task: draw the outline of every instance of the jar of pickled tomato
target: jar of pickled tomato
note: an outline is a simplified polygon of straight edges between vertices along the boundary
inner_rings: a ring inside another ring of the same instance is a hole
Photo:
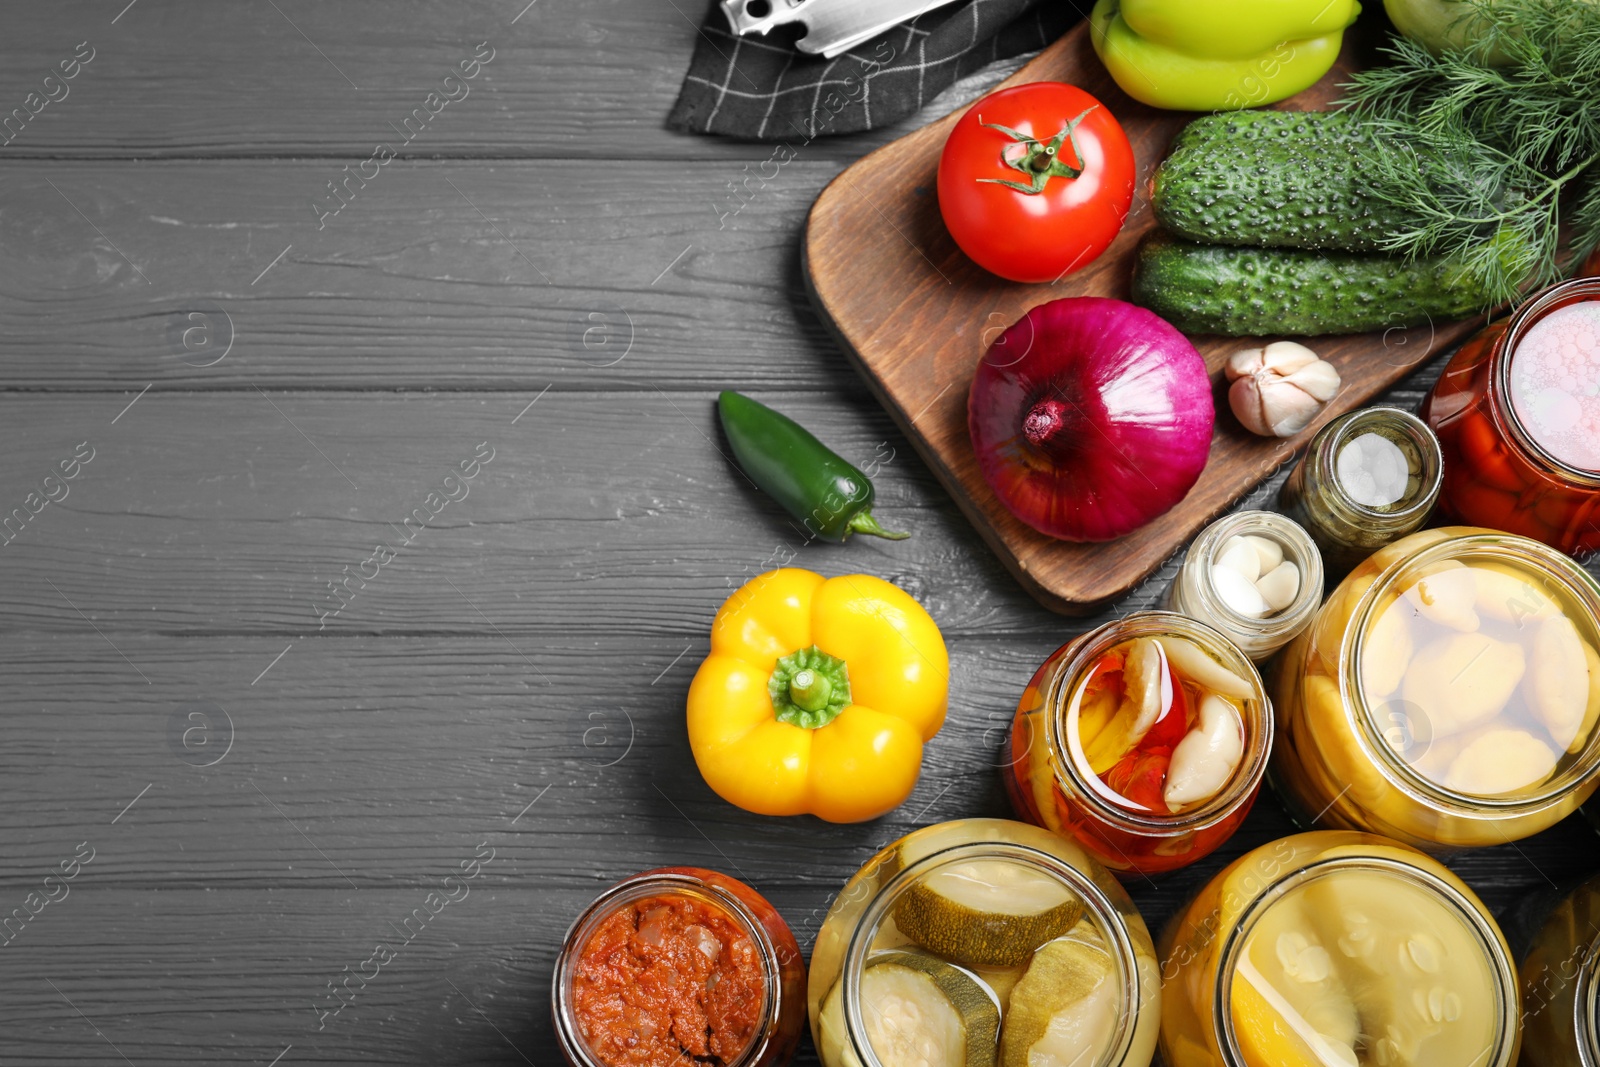
[[[1443,865],[1416,850],[1374,835],[1341,830],[1292,835],[1248,853],[1217,874],[1169,924],[1161,941],[1164,989],[1160,1047],[1166,1067],[1511,1067],[1518,1054],[1518,992],[1509,949],[1494,921],[1477,896]]]
[[[1149,874],[1176,869],[1202,858],[1231,836],[1249,812],[1265,772],[1274,729],[1271,708],[1255,665],[1224,634],[1190,617],[1152,610],[1113,621],[1062,646],[1040,667],[1018,701],[1003,776],[1014,810],[1027,821],[1072,838],[1112,870]]]
[[[1564,896],[1553,890],[1529,902],[1537,907],[1517,909],[1521,914],[1507,924],[1507,934],[1523,952],[1519,969],[1523,1025],[1523,1062],[1538,1067],[1594,1067],[1600,1063],[1600,985],[1596,985],[1600,964],[1600,877],[1594,877]],[[1519,920],[1527,920],[1527,944],[1519,946],[1513,928]]]
[[[1600,278],[1580,278],[1557,284],[1527,302],[1507,320],[1490,325],[1460,347],[1424,403],[1421,414],[1439,437],[1446,461],[1440,512],[1457,520],[1529,536],[1575,555],[1600,549],[1600,329]]]
[[[1041,1067],[1148,1067],[1156,1046],[1161,994],[1153,943],[1143,920],[1116,879],[1077,845],[1037,827],[999,819],[967,819],[924,827],[885,847],[850,879],[831,906],[813,947],[808,996],[812,1035],[823,1067]]]
[[[791,930],[769,902],[745,883],[714,871],[689,866],[645,871],[606,890],[573,923],[557,957],[552,988],[553,1015],[559,1044],[571,1067],[675,1067],[695,1063],[716,1067],[782,1067],[793,1058],[804,1023],[805,966]]]
[[[1575,810],[1595,791],[1600,760],[1600,586],[1571,558],[1528,538],[1468,526],[1421,531],[1379,551],[1355,569],[1329,597],[1312,626],[1286,649],[1275,684],[1279,742],[1273,757],[1272,779],[1292,810],[1324,827],[1368,830],[1434,850],[1502,844],[1543,830]]]

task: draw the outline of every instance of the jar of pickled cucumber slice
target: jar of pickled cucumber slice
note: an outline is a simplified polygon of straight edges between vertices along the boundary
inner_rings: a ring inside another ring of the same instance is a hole
[[[1250,852],[1217,874],[1169,924],[1162,937],[1164,993],[1160,1044],[1166,1067],[1507,1067],[1517,1059],[1519,1013],[1516,980],[1505,939],[1479,898],[1442,864],[1398,842],[1363,833],[1326,831],[1293,835]]]
[[[1270,776],[1295,813],[1321,826],[1367,830],[1434,850],[1502,844],[1543,830],[1578,808],[1596,789],[1600,754],[1600,586],[1569,557],[1528,538],[1469,527],[1452,527],[1416,533],[1374,554],[1351,573],[1324,604],[1315,623],[1287,648],[1277,676],[1278,742]]]
[[[1160,987],[1151,935],[1125,892],[1108,871],[1077,846],[1035,826],[997,819],[967,819],[924,827],[884,848],[853,876],[832,904],[814,945],[808,986],[811,1033],[824,1067],[1068,1067],[1147,1067],[1154,1053],[1160,1012]]]

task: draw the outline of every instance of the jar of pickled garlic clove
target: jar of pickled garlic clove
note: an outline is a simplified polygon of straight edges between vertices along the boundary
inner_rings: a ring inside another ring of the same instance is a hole
[[[1600,875],[1564,895],[1553,890],[1527,902],[1507,924],[1506,931],[1515,948],[1523,951],[1519,967],[1523,1028],[1523,1062],[1538,1067],[1593,1067],[1600,1062],[1600,902]],[[1526,944],[1517,943],[1524,932]]]
[[[1300,524],[1280,514],[1263,511],[1244,511],[1223,517],[1206,528],[1193,542],[1167,594],[1166,607],[1204,622],[1225,634],[1254,662],[1264,661],[1308,626],[1322,600],[1323,572],[1320,550]]]
[[[1572,555],[1600,550],[1600,278],[1581,278],[1558,284],[1529,300],[1507,320],[1490,325],[1460,347],[1423,404],[1421,415],[1437,434],[1445,456],[1445,475],[1439,510],[1449,518],[1533,537]]]
[[[1350,412],[1326,424],[1316,435],[1282,487],[1279,499],[1283,511],[1306,529],[1322,552],[1325,569],[1334,577],[1342,576],[1375,550],[1421,528],[1433,512],[1441,486],[1443,464],[1439,444],[1431,430],[1415,416],[1393,407],[1369,407]]]
[[[645,871],[606,890],[575,920],[557,956],[552,985],[552,1008],[558,1043],[571,1067],[784,1067],[794,1056],[804,1024],[805,967],[792,931],[769,902],[745,883],[714,871],[688,866]]]
[[[1505,939],[1477,896],[1444,866],[1416,850],[1378,836],[1356,832],[1326,831],[1298,834],[1255,849],[1221,871],[1171,920],[1161,939],[1164,990],[1160,1048],[1167,1067],[1509,1067],[1517,1060],[1519,1012],[1516,979]]]
[[[1387,547],[1357,567],[1330,596],[1315,621],[1283,654],[1275,685],[1279,739],[1272,765],[1273,782],[1297,815],[1320,826],[1368,830],[1434,850],[1502,844],[1543,830],[1578,808],[1595,790],[1600,759],[1600,586],[1569,557],[1527,538],[1467,526],[1422,531]]]
[[[1042,1067],[1149,1067],[1157,1040],[1161,994],[1153,943],[1143,920],[1118,882],[1079,846],[1039,828],[1007,820],[969,819],[926,826],[885,847],[855,874],[836,897],[815,940],[809,979],[810,1028],[823,1067]]]
[[[1201,622],[1169,611],[1139,612],[1096,629],[1061,647],[1040,667],[1022,694],[1013,722],[1003,776],[1015,812],[1029,822],[1073,839],[1112,870],[1148,874],[1174,870],[1204,857],[1234,833],[1252,805],[1265,771],[1274,729],[1270,704],[1255,665],[1225,635]]]

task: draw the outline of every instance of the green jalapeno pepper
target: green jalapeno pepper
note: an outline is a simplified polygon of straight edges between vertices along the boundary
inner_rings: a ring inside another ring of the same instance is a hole
[[[735,391],[722,391],[718,401],[720,420],[739,466],[759,488],[763,489],[804,525],[809,535],[841,543],[854,532],[897,540],[911,535],[884,530],[870,512],[874,499],[874,486],[865,474],[821,443],[817,438],[789,418]]]

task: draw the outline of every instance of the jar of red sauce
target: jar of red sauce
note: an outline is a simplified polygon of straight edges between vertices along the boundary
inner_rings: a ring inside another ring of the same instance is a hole
[[[572,1067],[782,1067],[793,1058],[806,1017],[805,967],[793,932],[769,902],[743,882],[708,869],[676,867],[647,871],[624,880],[602,893],[573,923],[557,957],[552,993],[555,1029],[565,1057]]]
[[[1174,870],[1201,859],[1229,838],[1248,814],[1264,777],[1274,729],[1271,706],[1256,666],[1226,635],[1195,619],[1167,611],[1145,611],[1113,621],[1062,646],[1038,669],[1019,700],[1002,777],[1014,809],[1022,819],[1075,840],[1111,870],[1149,875]]]
[[[1575,556],[1600,549],[1600,278],[1579,278],[1555,285],[1528,301],[1508,320],[1488,326],[1459,349],[1423,405],[1421,415],[1439,437],[1445,459],[1441,512],[1454,520],[1528,536]]]

